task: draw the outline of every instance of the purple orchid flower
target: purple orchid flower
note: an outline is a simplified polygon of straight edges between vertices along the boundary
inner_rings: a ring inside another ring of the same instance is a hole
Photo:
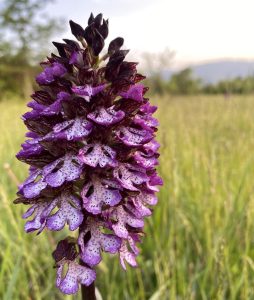
[[[123,98],[132,99],[138,102],[143,102],[143,97],[144,85],[142,84],[135,84],[137,85],[132,85],[127,92],[121,92],[120,94]]]
[[[61,64],[57,62],[54,62],[53,64],[45,68],[43,72],[36,77],[36,81],[41,85],[46,85],[51,83],[56,80],[55,79],[63,76],[67,71],[67,70],[64,65]]]
[[[53,254],[57,267],[56,285],[64,294],[75,294],[81,285],[89,286],[95,281],[96,274],[93,268],[102,261],[102,252],[109,254],[118,254],[121,266],[126,270],[126,263],[133,267],[137,266],[136,258],[139,253],[137,246],[143,235],[144,219],[152,215],[151,206],[157,205],[156,193],[162,182],[155,168],[158,164],[159,144],[155,139],[158,123],[153,115],[157,108],[151,105],[145,95],[147,88],[138,82],[145,78],[137,72],[136,63],[124,61],[128,51],[120,49],[124,42],[122,38],[116,38],[109,45],[107,53],[100,57],[108,31],[108,23],[100,14],[95,17],[91,14],[86,29],[70,20],[71,31],[78,41],[65,39],[63,43],[54,43],[59,53],[50,57],[42,65],[45,69],[35,78],[41,88],[32,95],[33,100],[28,103],[29,111],[22,116],[29,131],[16,158],[30,165],[28,178],[19,187],[17,203],[23,203],[30,206],[23,216],[26,220],[25,231],[41,233],[44,229],[59,231],[65,228],[77,234],[77,238],[67,237],[59,242]]]
[[[89,85],[81,86],[76,86],[72,88],[72,91],[79,96],[83,98],[88,102],[89,102],[92,96],[94,96],[104,90],[106,86],[107,85],[103,84],[98,86],[93,87]]]
[[[84,228],[80,233],[78,241],[81,249],[81,259],[87,264],[92,267],[98,264],[102,259],[101,255],[101,251],[109,252],[113,254],[117,252],[121,245],[121,239],[117,236],[113,234],[108,234],[101,232],[100,228],[103,227],[105,228],[107,226],[102,222],[91,218],[86,221]],[[85,242],[84,239],[87,233],[90,233],[90,239]]]

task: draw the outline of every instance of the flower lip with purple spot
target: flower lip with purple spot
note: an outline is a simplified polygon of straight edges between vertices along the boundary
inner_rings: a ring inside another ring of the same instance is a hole
[[[65,139],[69,141],[77,141],[87,136],[91,133],[93,126],[91,122],[83,118],[81,118],[77,117],[77,118],[70,120],[65,121],[61,123],[57,124],[53,127],[53,131],[51,135],[49,135],[47,139],[52,140],[61,139]]]
[[[129,232],[126,225],[128,225],[135,228],[143,228],[144,224],[144,222],[142,218],[138,218],[134,216],[131,212],[128,212],[123,206],[119,206],[112,212],[112,217],[116,219],[117,220],[112,226],[113,229],[116,235],[121,238],[126,239],[128,238],[129,234]]]
[[[88,114],[87,117],[94,122],[100,125],[107,126],[109,126],[120,122],[125,117],[125,113],[124,112],[120,110],[117,111],[113,108],[115,107],[105,108],[101,107],[99,108],[93,112]]]
[[[117,165],[116,156],[116,152],[108,146],[97,143],[98,144],[89,144],[85,146],[81,149],[79,151],[79,158],[81,162],[92,167],[96,167],[99,166],[103,168],[107,166],[114,167]]]
[[[128,190],[134,191],[138,191],[139,190],[138,185],[140,185],[148,181],[149,181],[149,177],[146,175],[146,171],[143,168],[129,164],[120,164],[113,170],[113,175],[117,181],[121,184],[122,187]]]
[[[61,261],[58,265],[57,273],[56,286],[65,294],[69,294],[69,295],[77,293],[80,284],[87,286],[91,285],[91,283],[95,280],[96,276],[96,275],[95,271],[87,267],[83,266],[82,266],[76,262],[72,261],[68,261],[64,260],[65,261]],[[68,269],[65,276],[66,277],[62,277],[64,266],[65,265],[67,265]]]
[[[26,222],[25,229],[26,232],[31,232],[36,230],[40,233],[46,226],[50,230],[57,231],[61,230],[67,223],[71,231],[76,230],[81,224],[83,220],[83,215],[81,212],[81,204],[78,198],[69,193],[65,192],[58,197],[48,202],[39,201],[28,209],[26,213],[22,217],[26,219],[34,214],[34,219]],[[58,206],[58,210],[53,215],[52,212]]]
[[[102,213],[103,205],[114,206],[118,204],[121,201],[122,197],[120,193],[121,188],[115,181],[111,180],[105,180],[94,176],[88,183],[84,185],[81,195],[83,200],[83,207],[89,212],[95,215]]]
[[[125,127],[121,126],[116,132],[116,135],[118,139],[122,141],[125,145],[129,146],[133,146],[133,147],[137,146],[141,146],[141,145],[149,142],[153,137],[153,133],[149,131],[143,129],[139,129],[131,127]]]
[[[78,242],[81,249],[81,258],[88,266],[92,267],[100,263],[101,259],[102,259],[101,255],[101,251],[109,252],[113,254],[117,252],[121,245],[121,239],[113,234],[108,234],[102,233],[100,227],[105,227],[105,225],[100,221],[90,219],[86,223],[85,228],[81,232],[79,236]],[[85,235],[90,233],[90,238],[88,241],[84,242]]]

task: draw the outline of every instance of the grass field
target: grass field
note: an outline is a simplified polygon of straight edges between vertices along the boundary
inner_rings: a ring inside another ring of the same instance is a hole
[[[254,121],[253,117],[254,97],[236,97],[226,100],[221,96],[213,97],[187,97],[154,99],[154,103],[159,105],[158,117],[160,121],[159,137],[161,145],[160,173],[165,183],[159,195],[159,203],[154,212],[154,216],[146,222],[146,236],[141,247],[140,267],[135,269],[128,268],[126,274],[120,269],[118,258],[105,256],[104,262],[97,270],[99,275],[96,283],[105,300],[139,300],[148,299],[152,300],[227,299],[254,299],[254,154]],[[26,167],[14,158],[24,137],[25,130],[19,117],[25,110],[25,102],[14,100],[0,102],[0,166],[1,170],[0,195],[0,299],[6,300],[27,299],[79,299],[79,297],[62,296],[54,286],[55,272],[52,268],[53,262],[51,254],[56,242],[66,234],[44,232],[39,236],[24,233],[23,229],[24,221],[20,218],[25,206],[14,206],[11,201],[15,198],[16,181],[22,181],[27,175]]]

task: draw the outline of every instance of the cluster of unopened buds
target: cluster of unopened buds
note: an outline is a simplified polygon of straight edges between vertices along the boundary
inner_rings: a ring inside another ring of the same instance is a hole
[[[64,43],[54,43],[60,55],[51,54],[47,61],[42,63],[43,71],[35,79],[41,88],[32,95],[32,101],[27,104],[32,110],[23,115],[23,120],[29,131],[26,135],[28,139],[22,145],[22,149],[17,155],[18,159],[30,165],[30,175],[19,188],[18,197],[14,202],[31,205],[22,218],[30,218],[25,225],[26,232],[40,232],[44,229],[59,231],[67,224],[70,231],[78,230],[78,238],[69,237],[59,242],[53,254],[56,263],[57,273],[56,285],[63,293],[72,294],[77,292],[80,284],[89,286],[97,276],[94,268],[102,259],[101,252],[118,253],[122,267],[126,268],[126,262],[132,266],[137,266],[136,257],[139,252],[137,246],[143,233],[144,218],[151,215],[151,207],[157,203],[156,193],[163,180],[156,173],[155,167],[158,163],[158,152],[159,144],[154,140],[158,121],[152,116],[156,109],[144,96],[147,90],[140,82],[145,77],[137,73],[136,63],[124,61],[128,50],[121,50],[123,39],[119,37],[110,42],[107,52],[99,56],[104,46],[104,41],[108,34],[108,21],[104,20],[100,14],[95,17],[91,14],[86,29],[70,20],[71,31],[78,41],[63,39]]]

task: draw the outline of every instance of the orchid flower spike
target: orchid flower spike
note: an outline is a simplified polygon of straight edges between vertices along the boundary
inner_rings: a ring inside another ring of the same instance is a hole
[[[42,64],[43,70],[35,79],[41,88],[33,94],[28,106],[31,110],[23,115],[24,122],[28,129],[27,139],[22,145],[22,149],[17,155],[18,159],[30,165],[28,178],[19,186],[18,197],[14,202],[31,206],[22,217],[28,220],[25,225],[25,231],[41,233],[45,229],[57,232],[67,226],[69,230],[77,232],[77,239],[68,237],[59,242],[53,254],[57,271],[56,285],[64,294],[73,294],[77,292],[80,284],[89,286],[96,278],[94,267],[102,261],[102,252],[118,254],[121,265],[126,270],[126,263],[134,267],[138,265],[136,259],[139,252],[137,246],[143,234],[144,218],[152,214],[151,207],[157,203],[156,193],[162,182],[155,169],[158,164],[158,155],[159,144],[155,139],[158,123],[153,114],[156,110],[145,96],[148,89],[139,82],[145,78],[137,72],[136,63],[124,61],[128,51],[121,49],[124,41],[120,36],[110,42],[106,52],[101,55],[108,32],[108,21],[104,20],[101,14],[95,17],[91,14],[86,29],[70,20],[71,30],[77,41],[66,39],[61,43],[54,42],[59,54],[53,54]]]

